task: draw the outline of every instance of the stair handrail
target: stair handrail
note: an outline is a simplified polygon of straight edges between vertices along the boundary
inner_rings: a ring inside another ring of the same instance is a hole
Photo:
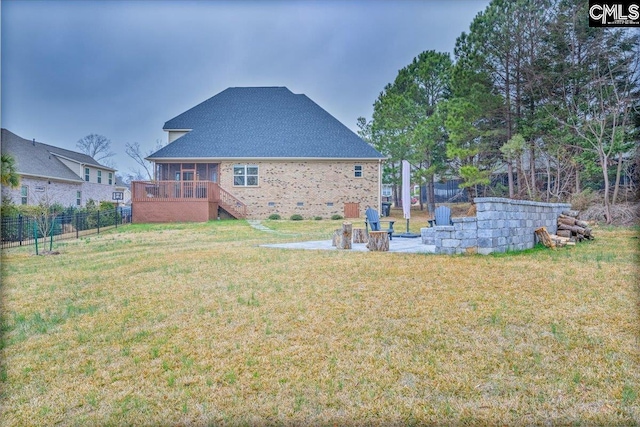
[[[226,210],[229,210],[231,214],[239,218],[246,218],[246,205],[237,198],[227,191],[218,185],[220,205]]]

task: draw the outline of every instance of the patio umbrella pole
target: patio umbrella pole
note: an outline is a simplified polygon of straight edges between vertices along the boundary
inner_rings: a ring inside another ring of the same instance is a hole
[[[416,238],[422,236],[419,234],[411,233],[409,230],[409,223],[410,219],[408,217],[406,220],[406,232],[404,233],[399,235],[399,237],[408,238]]]

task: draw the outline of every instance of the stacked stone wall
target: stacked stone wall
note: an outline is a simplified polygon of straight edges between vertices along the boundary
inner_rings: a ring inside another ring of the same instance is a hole
[[[477,217],[452,218],[453,225],[445,226],[438,226],[421,229],[422,240],[432,253],[447,254],[475,253],[486,254],[494,252],[505,252],[509,250],[523,250],[531,248],[535,245],[535,229],[544,226],[552,234],[557,231],[557,220],[562,211],[570,209],[570,205],[563,203],[546,203],[498,198],[475,198]]]

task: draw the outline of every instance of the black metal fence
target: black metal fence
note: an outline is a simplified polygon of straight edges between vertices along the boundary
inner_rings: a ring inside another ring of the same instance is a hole
[[[0,222],[1,248],[7,248],[34,244],[38,238],[40,243],[61,240],[79,238],[87,235],[98,234],[102,231],[132,222],[130,209],[117,209],[66,213],[36,217],[22,215],[2,217]]]

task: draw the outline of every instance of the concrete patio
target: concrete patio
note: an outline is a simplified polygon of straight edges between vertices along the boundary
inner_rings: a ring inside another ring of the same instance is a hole
[[[394,236],[389,245],[389,252],[414,253],[429,253],[428,247],[422,243],[421,238],[405,238],[398,236]],[[332,240],[322,240],[320,241],[313,241],[286,243],[259,245],[262,247],[289,249],[316,250],[338,250],[335,246],[332,246]],[[364,243],[354,243],[351,250],[345,250],[339,249],[342,251],[354,251],[369,252]]]

